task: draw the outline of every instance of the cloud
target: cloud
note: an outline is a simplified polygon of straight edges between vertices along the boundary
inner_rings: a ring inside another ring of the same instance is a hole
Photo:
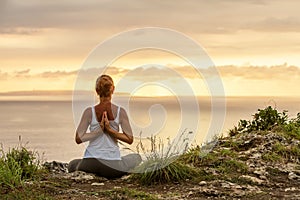
[[[30,71],[30,69],[26,69],[24,70],[16,71],[13,73],[20,75],[28,74]]]
[[[274,17],[269,17],[262,20],[254,22],[247,23],[243,28],[246,29],[250,29],[259,31],[274,32],[299,32],[300,30],[300,18],[292,17],[286,17],[282,18]]]
[[[95,29],[116,30],[123,30],[131,27],[152,26],[159,26],[172,28],[189,33],[230,33],[245,29],[274,31],[283,30],[297,29],[299,17],[298,11],[290,8],[300,7],[300,2],[290,1],[272,1],[272,3],[266,0],[246,0],[242,1],[234,0],[214,0],[210,1],[200,0],[191,0],[187,2],[183,2],[178,0],[163,1],[157,0],[150,1],[132,0],[129,5],[127,1],[111,1],[107,0],[99,1],[92,0],[82,1],[63,0],[59,1],[47,1],[29,0],[25,2],[19,1],[5,1],[4,6],[0,15],[0,26],[7,29],[0,32],[13,32],[14,29],[21,27],[36,30],[44,28],[81,29]],[[285,14],[285,18],[273,18],[278,16],[278,8],[281,8],[281,12]],[[273,28],[272,24],[279,27]],[[28,31],[28,33],[36,33],[32,32]],[[288,17],[289,15],[294,17]]]
[[[221,66],[217,67],[222,77],[227,78],[237,78],[255,80],[289,80],[294,78],[299,79],[300,77],[300,68],[296,66],[290,66],[286,64],[281,64],[283,65],[265,66],[245,66],[243,67],[230,65],[226,66]]]
[[[81,69],[76,71],[77,77],[77,78],[82,80],[85,81],[90,81],[94,82],[99,75],[104,74],[108,74],[112,76],[117,77],[124,76],[129,70],[124,68],[112,66],[108,66],[110,67],[92,67],[94,68]]]
[[[178,74],[174,73],[174,70],[168,69],[170,68],[156,66],[154,65],[149,65],[151,66],[144,67],[140,67],[133,70],[128,71],[123,78],[127,78],[132,80],[136,80],[144,82],[145,81],[158,81],[176,78],[180,78],[180,74]]]
[[[216,67],[220,74],[227,94],[232,95],[296,95],[294,89],[299,84],[300,76],[300,67],[283,64],[274,66],[237,66],[233,65],[221,66]],[[0,91],[38,90],[74,90],[74,82],[76,90],[88,90],[93,89],[96,79],[100,73],[104,68],[98,68],[86,69],[82,71],[75,70],[65,71],[67,70],[46,71],[36,73],[29,69],[10,72],[0,71]],[[179,91],[183,94],[188,94],[184,83],[191,83],[201,95],[207,90],[204,79],[198,76],[192,68],[188,66],[175,66],[171,69],[153,65],[146,67],[133,69],[133,70],[115,67],[108,68],[105,73],[110,74],[116,82],[118,92],[131,92],[129,86],[138,85],[149,82],[159,83]],[[203,76],[210,78],[206,81],[214,81],[216,76],[213,72],[212,68],[202,69]],[[81,73],[85,74],[81,77],[76,75]],[[22,87],[20,89],[20,83],[22,83]]]
[[[18,27],[41,28],[82,28],[92,24],[97,24],[102,27],[102,25],[111,25],[119,20],[121,25],[126,19],[116,17],[115,13],[124,14],[124,13],[128,14],[131,10],[131,6],[124,2],[99,1],[89,0],[84,2],[67,0],[57,1],[44,1],[44,3],[40,3],[40,1],[34,0],[30,0],[26,2],[13,2],[7,3],[5,8],[2,13],[2,20],[0,20],[0,24],[3,27]]]
[[[14,71],[12,75],[10,76],[17,78],[30,78],[31,77],[29,73],[30,73],[30,69],[26,69],[24,70]]]
[[[77,70],[72,71],[68,71],[58,70],[56,71],[46,71],[38,74],[32,75],[35,76],[45,78],[65,78],[69,76],[72,76],[77,74]]]
[[[9,79],[17,78],[36,79],[34,78],[53,79],[66,79],[70,77],[72,77],[81,76],[78,78],[81,78],[94,81],[96,76],[97,77],[103,73],[109,74],[117,76],[122,76],[128,72],[130,70],[118,67],[110,66],[111,67],[103,68],[105,67],[92,68],[77,70],[71,70],[69,71],[65,70],[61,70],[49,71],[49,70],[37,73],[33,73],[31,69],[20,70],[11,72],[2,72],[0,69],[0,78],[4,79],[5,78],[11,78]]]
[[[2,72],[0,69],[0,81],[5,80],[7,80],[9,76],[10,75],[6,72]]]
[[[210,67],[205,69],[201,69],[200,77],[197,71],[193,68],[189,66],[172,66],[172,69],[160,68],[155,66],[146,68],[140,68],[131,73],[131,78],[135,80],[163,80],[181,78],[197,79],[205,77],[206,78],[213,78],[219,76],[224,79],[234,79],[257,80],[283,80],[300,79],[300,67],[287,65],[286,63],[281,65],[267,66],[236,66],[234,65],[218,66],[214,68]],[[214,70],[216,69],[219,73],[219,74]]]
[[[23,35],[32,35],[38,33],[39,33],[43,30],[35,28],[2,28],[4,27],[0,28],[0,34],[6,34]]]
[[[283,64],[282,65],[266,66],[237,66],[233,65],[219,66],[215,67],[220,74],[216,74],[214,69],[210,67],[206,69],[201,69],[200,77],[196,70],[189,66],[174,66],[174,65],[167,67],[152,65],[136,68],[132,70],[114,66],[108,67],[105,72],[103,67],[86,69],[80,71],[76,70],[67,71],[63,70],[51,71],[46,71],[38,73],[32,73],[30,69],[11,72],[12,73],[0,71],[0,80],[3,80],[17,78],[26,78],[27,80],[39,78],[48,79],[67,79],[71,77],[74,78],[80,76],[76,78],[81,78],[92,82],[102,73],[109,74],[114,77],[123,78],[134,81],[153,81],[151,82],[168,80],[170,81],[183,78],[194,79],[202,79],[201,75],[207,78],[213,78],[219,75],[224,79],[228,79],[259,80],[269,80],[273,81],[280,80],[300,79],[300,67]]]
[[[30,79],[40,78],[51,79],[58,79],[56,78],[62,79],[70,77],[68,76],[73,76],[77,74],[77,70],[71,71],[58,70],[56,71],[48,71],[37,73],[31,73],[31,69],[24,69],[26,70],[21,70],[10,72],[4,72],[0,71],[0,79],[9,78],[9,79],[20,78],[24,78],[30,81]]]

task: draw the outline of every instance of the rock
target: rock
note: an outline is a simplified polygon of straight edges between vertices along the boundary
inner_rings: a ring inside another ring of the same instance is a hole
[[[295,163],[287,163],[286,165],[286,169],[290,171],[292,171],[296,168],[297,168],[298,165]]]
[[[247,175],[243,175],[240,177],[248,179],[257,184],[262,184],[264,181],[258,178]]]
[[[246,162],[247,166],[250,168],[255,168],[256,166],[256,165],[252,163]]]
[[[268,174],[265,169],[266,168],[260,168],[252,172],[255,174],[260,176],[267,175]]]
[[[297,189],[294,187],[290,187],[292,188],[285,188],[284,192],[285,191],[286,192],[291,191],[295,191]]]
[[[80,171],[76,171],[74,172],[65,174],[63,177],[63,178],[70,179],[78,181],[86,181],[96,179],[96,176],[94,174],[90,174],[85,172]]]
[[[243,189],[243,187],[239,185],[237,185],[236,184],[235,189],[240,189],[238,190]]]
[[[228,189],[229,189],[233,186],[235,186],[235,184],[230,182],[222,182],[221,185],[223,188]]]
[[[34,184],[33,181],[25,181],[24,184],[29,185],[33,185]]]
[[[202,186],[207,185],[207,182],[206,181],[202,181],[198,183],[200,184],[198,185]]]
[[[266,180],[268,180],[266,176],[262,175],[258,177],[262,180],[268,181]]]
[[[122,180],[128,180],[130,177],[130,175],[124,175],[126,176],[122,176],[121,179]]]
[[[67,173],[67,171],[68,163],[65,163],[54,161],[50,162],[46,162],[43,164],[43,168],[44,167],[51,172],[56,173]]]
[[[296,173],[292,172],[291,171],[288,175],[288,179],[293,180],[300,180],[300,176],[296,175]]]
[[[256,159],[262,158],[260,157],[262,156],[261,153],[256,153],[254,154],[249,158]]]
[[[230,188],[230,185],[227,183],[221,183],[221,187],[228,189]]]
[[[95,182],[90,185],[92,186],[104,186],[106,184],[102,183]]]
[[[249,192],[262,193],[262,192],[260,188],[256,186],[247,185],[247,189]]]
[[[268,173],[264,167],[260,167],[262,168],[259,168],[253,171],[253,175],[254,174],[259,176],[259,179],[263,180],[267,180],[267,177],[265,177],[269,174]]]

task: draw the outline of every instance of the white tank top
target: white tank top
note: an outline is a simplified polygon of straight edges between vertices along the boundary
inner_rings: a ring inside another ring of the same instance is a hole
[[[89,142],[89,144],[86,149],[84,154],[84,158],[98,158],[108,160],[121,160],[121,157],[119,147],[117,142],[113,137],[106,133],[103,133],[94,140]],[[92,111],[92,118],[91,123],[89,127],[90,131],[93,131],[99,128],[100,128],[100,126],[96,116],[95,109],[94,107],[91,107]],[[114,120],[110,120],[110,125],[114,130],[119,131],[119,117],[120,107],[118,107],[117,111],[117,115]]]

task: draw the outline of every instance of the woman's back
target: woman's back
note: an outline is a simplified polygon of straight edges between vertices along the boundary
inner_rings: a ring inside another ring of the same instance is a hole
[[[120,152],[118,144],[116,139],[113,138],[113,137],[106,133],[105,133],[103,134],[102,134],[97,138],[89,142],[89,144],[86,149],[84,156],[84,158],[89,158],[91,157],[104,159],[109,160],[121,160]],[[114,116],[114,120],[110,120],[110,125],[115,131],[119,131],[119,127],[120,119],[119,121],[120,111],[120,107],[116,106],[117,105],[112,105],[112,109],[111,110]],[[92,116],[90,126],[89,125],[90,132],[92,132],[100,128],[99,119],[97,116],[97,108],[102,108],[97,105],[98,106],[91,107]]]

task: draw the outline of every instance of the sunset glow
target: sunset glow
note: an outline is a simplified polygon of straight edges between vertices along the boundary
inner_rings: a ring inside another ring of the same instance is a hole
[[[36,0],[31,0],[24,2],[3,0],[0,4],[0,65],[0,92],[44,90],[73,90],[77,75],[85,60],[95,47],[114,35],[119,33],[137,28],[150,27],[159,27],[171,29],[179,32],[194,40],[205,49],[217,68],[224,85],[225,95],[230,96],[299,96],[295,89],[300,83],[300,63],[299,59],[300,51],[300,16],[299,12],[300,2],[291,0],[285,1],[248,0],[244,1],[221,0],[211,1],[190,1],[186,3],[179,1],[133,1],[129,4],[121,1],[94,1],[76,2],[69,0],[55,2],[49,1],[41,3]],[[147,64],[164,66],[176,71],[182,75],[195,91],[195,95],[210,95],[205,82],[199,74],[194,75],[190,69],[190,64],[181,58],[168,52],[156,50],[141,50],[124,55],[111,63],[109,73],[114,77],[117,83],[126,72]],[[147,86],[142,90],[137,92],[137,96],[169,96],[171,92],[157,86]],[[161,71],[161,80],[165,79],[176,86],[176,82]],[[181,95],[185,95],[183,88]],[[138,81],[133,77],[132,81]]]

